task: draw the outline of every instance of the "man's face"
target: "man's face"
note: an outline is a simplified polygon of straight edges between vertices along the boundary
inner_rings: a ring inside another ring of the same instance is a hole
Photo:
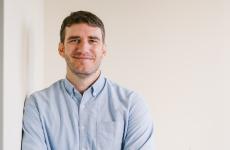
[[[101,61],[104,56],[106,52],[104,44],[102,38],[102,33],[100,28],[90,26],[84,23],[79,23],[81,24],[74,24],[69,27],[65,27],[65,36],[64,43],[60,43],[59,46],[59,54],[64,58],[65,58],[67,65],[67,74],[69,71],[72,73],[79,76],[87,76],[91,75],[99,70],[99,67],[101,63]]]

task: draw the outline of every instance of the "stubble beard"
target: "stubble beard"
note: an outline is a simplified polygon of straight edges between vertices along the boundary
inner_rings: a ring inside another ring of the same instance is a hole
[[[75,76],[82,78],[86,78],[94,74],[99,70],[100,66],[100,62],[96,64],[95,64],[94,68],[91,68],[93,69],[88,71],[86,70],[80,71],[79,68],[77,68],[75,64],[73,63],[75,62],[70,62],[72,61],[68,58],[66,58],[66,60],[67,66],[70,72]]]

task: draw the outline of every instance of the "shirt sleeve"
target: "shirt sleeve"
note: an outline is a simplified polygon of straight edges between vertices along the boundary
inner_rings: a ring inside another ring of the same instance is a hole
[[[143,99],[139,95],[135,94],[134,94],[131,96],[132,102],[129,113],[128,126],[127,131],[124,142],[123,149],[126,150],[154,150],[154,143],[153,139],[154,133],[153,122],[148,108]]]
[[[34,99],[31,95],[29,98],[26,98],[24,109],[23,119],[22,130],[22,150],[47,150],[47,147],[45,141],[44,134],[41,121],[39,112],[38,108],[36,104],[35,97]]]

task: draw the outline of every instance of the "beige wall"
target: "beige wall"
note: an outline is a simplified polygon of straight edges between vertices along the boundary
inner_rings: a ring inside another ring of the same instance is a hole
[[[65,73],[65,65],[64,61],[58,54],[57,49],[59,37],[59,30],[62,19],[72,11],[81,10],[88,10],[94,12],[104,21],[106,28],[106,40],[108,53],[103,65],[103,71],[106,76],[126,87],[139,91],[145,98],[150,107],[155,124],[157,149],[162,150],[225,150],[230,149],[229,142],[226,140],[230,138],[229,127],[230,123],[228,115],[230,112],[229,92],[230,60],[229,44],[230,36],[229,2],[217,0],[147,0],[135,1],[131,0],[121,1],[101,0],[97,1],[83,0],[85,1],[69,0],[64,1],[48,0],[45,3],[45,51],[44,86],[47,86],[58,79],[64,77]]]
[[[23,1],[17,0],[4,0],[4,17],[3,24],[4,28],[3,45],[3,73],[3,95],[3,99],[1,99],[3,105],[3,109],[1,109],[3,116],[3,123],[1,122],[1,128],[3,125],[3,135],[1,134],[3,138],[3,148],[0,148],[2,150],[19,150],[21,146],[22,120],[23,108],[25,96],[29,93],[43,87],[43,54],[44,50],[43,43],[44,34],[43,27],[43,0],[27,0]]]
[[[2,102],[3,96],[3,0],[0,0],[0,149],[3,149],[3,100]]]

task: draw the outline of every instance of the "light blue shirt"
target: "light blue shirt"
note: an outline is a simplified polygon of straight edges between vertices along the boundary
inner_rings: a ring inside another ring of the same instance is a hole
[[[24,108],[23,125],[22,150],[153,150],[153,125],[149,110],[141,97],[136,93],[121,87],[101,75],[96,82],[91,86],[81,95],[67,79],[59,80],[49,87],[41,91],[36,92],[29,96],[26,100]]]

